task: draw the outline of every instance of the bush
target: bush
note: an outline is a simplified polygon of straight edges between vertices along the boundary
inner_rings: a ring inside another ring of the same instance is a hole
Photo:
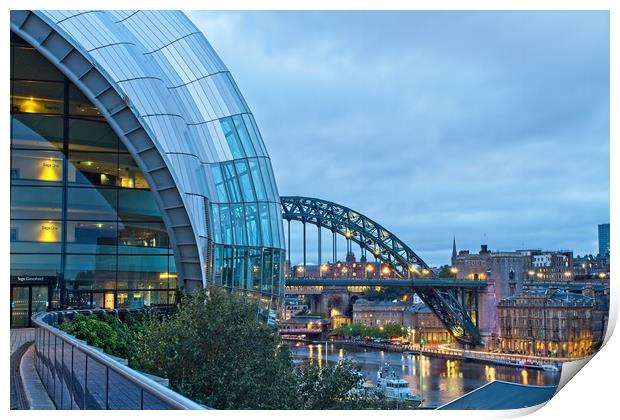
[[[92,346],[101,348],[106,353],[119,357],[127,359],[130,366],[134,367],[140,338],[144,331],[145,325],[150,318],[148,314],[131,314],[127,313],[123,322],[116,316],[105,314],[100,318],[95,315],[86,315],[78,314],[74,320],[67,320],[60,325],[60,329],[68,333],[73,335],[77,338],[85,341]]]

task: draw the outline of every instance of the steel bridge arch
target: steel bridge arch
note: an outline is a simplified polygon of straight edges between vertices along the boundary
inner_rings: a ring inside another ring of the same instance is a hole
[[[416,286],[415,279],[432,273],[428,265],[407,245],[395,235],[378,223],[361,213],[342,205],[322,199],[298,196],[281,196],[282,216],[287,222],[294,221],[312,224],[329,230],[344,237],[370,252],[380,261],[390,264],[398,277],[405,278],[413,278],[413,288],[418,295],[433,311],[455,338],[463,344],[476,345],[482,343],[478,329],[472,319],[465,303],[465,289],[449,287]]]
[[[429,270],[428,265],[409,247],[402,241],[388,230],[376,222],[360,213],[339,204],[320,199],[296,196],[281,198],[283,213],[283,218],[288,221],[294,220],[319,226],[330,230],[352,241],[373,254],[378,260],[390,264],[400,278],[419,276],[422,274],[422,270]]]

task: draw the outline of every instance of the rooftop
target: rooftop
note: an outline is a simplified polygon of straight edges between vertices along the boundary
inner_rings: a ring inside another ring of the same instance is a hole
[[[480,410],[501,410],[525,408],[541,404],[546,402],[552,398],[556,390],[557,386],[540,386],[517,384],[497,380],[486,384],[448,403],[437,408],[440,410],[463,410],[467,409]]]
[[[515,305],[519,299],[538,300],[544,301],[545,305],[562,306],[592,306],[594,303],[594,299],[584,295],[554,288],[529,288],[524,290],[519,294],[511,296],[500,301],[498,305]]]

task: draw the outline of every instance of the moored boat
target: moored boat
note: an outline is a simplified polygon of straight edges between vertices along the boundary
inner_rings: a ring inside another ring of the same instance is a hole
[[[377,373],[377,389],[383,392],[386,398],[397,399],[413,404],[413,406],[419,406],[423,401],[421,397],[413,394],[409,391],[409,383],[404,379],[397,375],[393,368],[387,363]]]

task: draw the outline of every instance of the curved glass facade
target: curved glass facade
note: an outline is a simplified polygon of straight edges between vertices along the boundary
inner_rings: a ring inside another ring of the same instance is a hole
[[[51,308],[98,307],[111,308],[166,304],[174,301],[176,290],[175,262],[169,244],[167,231],[147,182],[138,166],[98,111],[83,94],[33,48],[16,36],[11,37],[11,278],[15,284],[33,279],[48,283]]]
[[[175,292],[213,284],[240,291],[260,301],[261,315],[272,315],[283,291],[284,239],[279,197],[267,151],[254,119],[233,78],[201,32],[179,11],[12,11],[11,32],[25,39],[12,45],[11,107],[12,111],[12,215],[12,276],[52,278],[53,305],[78,306],[111,306],[106,290],[115,291],[114,306],[168,303]],[[162,296],[145,298],[144,290],[156,290],[162,282]],[[33,264],[27,256],[36,253],[46,255]],[[36,235],[46,222],[47,235]]]

